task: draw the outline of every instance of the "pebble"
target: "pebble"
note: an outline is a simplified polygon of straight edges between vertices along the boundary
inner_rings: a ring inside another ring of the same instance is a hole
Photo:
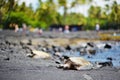
[[[83,74],[83,77],[87,80],[93,80],[93,78],[91,76],[87,74]]]

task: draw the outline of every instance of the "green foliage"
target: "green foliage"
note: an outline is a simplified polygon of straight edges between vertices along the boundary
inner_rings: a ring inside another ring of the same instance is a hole
[[[81,14],[72,13],[67,15],[66,14],[66,19],[65,20],[66,24],[74,24],[81,25],[84,24],[82,25],[86,24],[84,20],[84,16]],[[64,24],[65,24],[65,23],[64,22]]]
[[[22,25],[22,23],[27,23],[28,25],[28,20],[29,22],[28,18],[29,17],[23,14],[25,13],[22,12],[11,12],[11,16],[9,18],[9,23],[15,23],[19,25]]]
[[[100,18],[101,16],[101,8],[98,6],[95,7],[93,6],[92,5],[88,11],[89,13],[89,17],[94,18]]]
[[[67,2],[70,0],[57,0],[55,3],[54,0],[48,0],[42,1],[44,0],[39,0],[39,5],[36,11],[33,11],[33,9],[31,3],[29,7],[26,6],[25,2],[24,2],[20,5],[18,5],[18,1],[16,0],[0,0],[0,27],[5,27],[9,28],[9,24],[14,23],[18,24],[21,28],[22,26],[22,24],[25,23],[35,28],[35,27],[39,27],[44,29],[48,29],[51,24],[61,24],[66,25],[66,24],[70,25],[72,24],[83,25],[83,29],[86,30],[94,30],[95,28],[96,23],[99,23],[101,29],[120,29],[120,5],[114,0],[113,5],[112,3],[110,7],[109,4],[105,4],[107,5],[103,8],[102,8],[99,6],[91,6],[88,11],[88,17],[86,17],[83,15],[79,13],[73,13],[75,12],[70,13],[66,12],[70,9],[73,8],[77,5],[82,5],[87,4],[93,1],[91,0],[72,0],[69,7],[67,6]],[[58,8],[59,10],[62,6],[63,8],[63,15],[60,15],[60,13],[58,13]],[[4,25],[5,24],[7,25]]]

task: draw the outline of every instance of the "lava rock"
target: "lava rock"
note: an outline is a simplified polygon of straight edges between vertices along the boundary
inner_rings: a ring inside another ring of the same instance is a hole
[[[67,45],[65,49],[67,50],[71,50],[72,48],[71,49],[70,45]]]
[[[105,44],[104,48],[109,49],[113,48],[112,47],[110,44]]]
[[[112,61],[108,61],[104,62],[99,62],[96,64],[103,66],[101,67],[110,66],[112,67],[113,65]]]

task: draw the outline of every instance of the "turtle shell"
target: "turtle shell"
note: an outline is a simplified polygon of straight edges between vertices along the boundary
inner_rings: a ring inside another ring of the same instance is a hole
[[[75,64],[78,65],[83,66],[92,65],[90,62],[81,57],[70,57],[69,60]]]

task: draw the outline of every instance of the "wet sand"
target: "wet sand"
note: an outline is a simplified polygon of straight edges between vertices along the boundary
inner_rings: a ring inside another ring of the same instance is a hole
[[[64,34],[60,34],[59,33],[60,37],[57,36],[59,35],[52,35],[51,37],[50,33],[46,33],[42,35],[36,35],[32,33],[28,36],[24,36],[10,31],[4,31],[0,32],[0,69],[0,80],[119,80],[120,78],[120,68],[109,67],[105,67],[95,70],[76,71],[77,70],[65,70],[56,68],[56,63],[51,59],[47,60],[41,59],[33,59],[26,56],[27,53],[29,53],[29,51],[26,52],[26,49],[23,49],[20,43],[21,41],[25,43],[28,43],[28,40],[33,38],[35,39],[33,43],[32,42],[32,46],[36,46],[40,41],[37,42],[37,40],[44,40],[48,41],[52,39],[58,38],[66,39],[81,38],[86,37],[83,39],[87,39],[92,40],[98,38],[100,38],[95,34],[94,33],[96,32],[89,33],[89,37],[85,32],[75,34],[74,33],[72,37],[71,34],[73,33],[66,35],[68,34],[62,35]],[[57,44],[56,43],[52,43],[50,44],[62,45],[64,46],[62,42]],[[90,37],[90,36],[94,34],[94,37]],[[68,43],[68,40],[64,40],[67,41],[64,43]],[[77,36],[81,34],[83,35],[81,36]],[[57,42],[59,41],[54,40]],[[77,43],[72,43],[75,44]],[[58,40],[60,39],[56,39]]]

